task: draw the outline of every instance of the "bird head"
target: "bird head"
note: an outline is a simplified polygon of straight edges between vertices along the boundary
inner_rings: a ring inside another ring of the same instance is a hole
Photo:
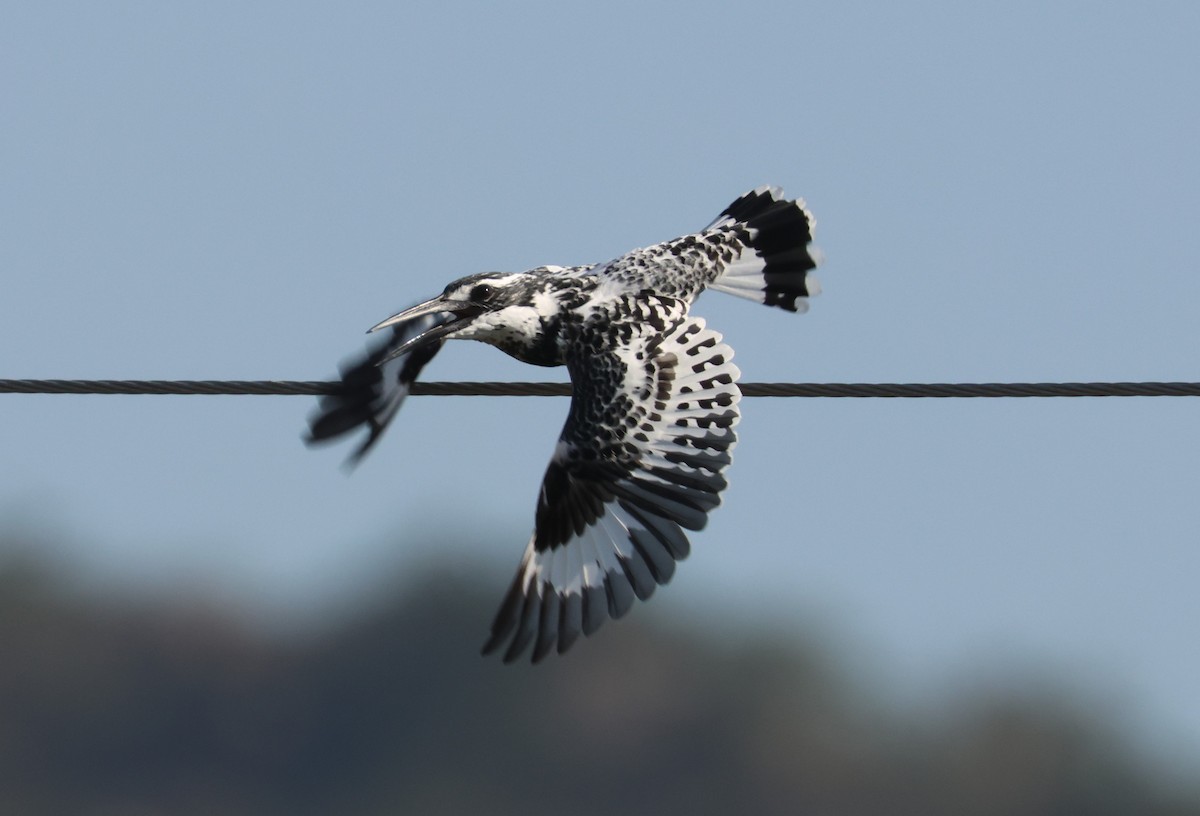
[[[400,345],[389,354],[388,359],[397,357],[435,340],[457,333],[459,337],[471,336],[480,332],[470,332],[473,325],[480,329],[479,323],[491,324],[495,321],[483,319],[511,307],[524,304],[528,299],[528,285],[526,273],[480,273],[461,278],[449,284],[440,295],[396,314],[372,327],[370,333],[429,314],[444,314],[445,318]]]

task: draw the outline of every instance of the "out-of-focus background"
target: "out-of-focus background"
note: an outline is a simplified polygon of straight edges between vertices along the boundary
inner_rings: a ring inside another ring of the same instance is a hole
[[[309,398],[21,396],[0,395],[0,812],[148,813],[634,812],[942,814],[1200,813],[1199,403],[1189,400],[746,400],[731,488],[671,585],[569,653],[537,667],[503,667],[476,654],[528,536],[537,486],[566,410],[565,400],[413,398],[379,449],[352,475],[338,467],[346,447],[310,452],[299,443]],[[819,4],[7,3],[0,28],[0,377],[323,379],[361,345],[366,327],[465,273],[599,260],[703,226],[739,193],[767,182],[806,197],[817,218],[825,292],[801,318],[713,294],[696,307],[736,350],[746,381],[1197,380],[1197,223],[1200,218],[1200,7],[1193,3]],[[428,371],[430,379],[545,379],[491,349],[452,344]]]

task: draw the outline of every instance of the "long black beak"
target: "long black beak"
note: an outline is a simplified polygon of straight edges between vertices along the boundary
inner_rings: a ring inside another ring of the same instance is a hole
[[[379,364],[407,353],[417,347],[421,346],[450,334],[472,320],[485,310],[480,305],[468,302],[446,300],[442,295],[407,309],[388,318],[369,329],[368,333],[406,322],[429,314],[444,313],[446,317],[424,331],[419,333],[391,351]]]

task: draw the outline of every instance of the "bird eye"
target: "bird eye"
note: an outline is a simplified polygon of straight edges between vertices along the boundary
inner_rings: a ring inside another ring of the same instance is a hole
[[[486,300],[493,294],[495,290],[493,286],[486,284],[480,284],[473,288],[469,295],[471,301],[476,302],[481,302]]]

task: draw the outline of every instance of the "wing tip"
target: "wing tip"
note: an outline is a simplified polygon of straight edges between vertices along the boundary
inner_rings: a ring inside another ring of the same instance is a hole
[[[364,427],[368,429],[368,435],[347,458],[343,466],[353,469],[371,451],[410,393],[411,385],[444,344],[440,338],[397,357],[390,356],[394,349],[437,322],[438,317],[430,315],[395,325],[377,341],[369,343],[364,350],[344,360],[339,367],[340,391],[320,396],[317,407],[309,414],[307,433],[301,436],[306,445],[312,446],[335,441]]]

